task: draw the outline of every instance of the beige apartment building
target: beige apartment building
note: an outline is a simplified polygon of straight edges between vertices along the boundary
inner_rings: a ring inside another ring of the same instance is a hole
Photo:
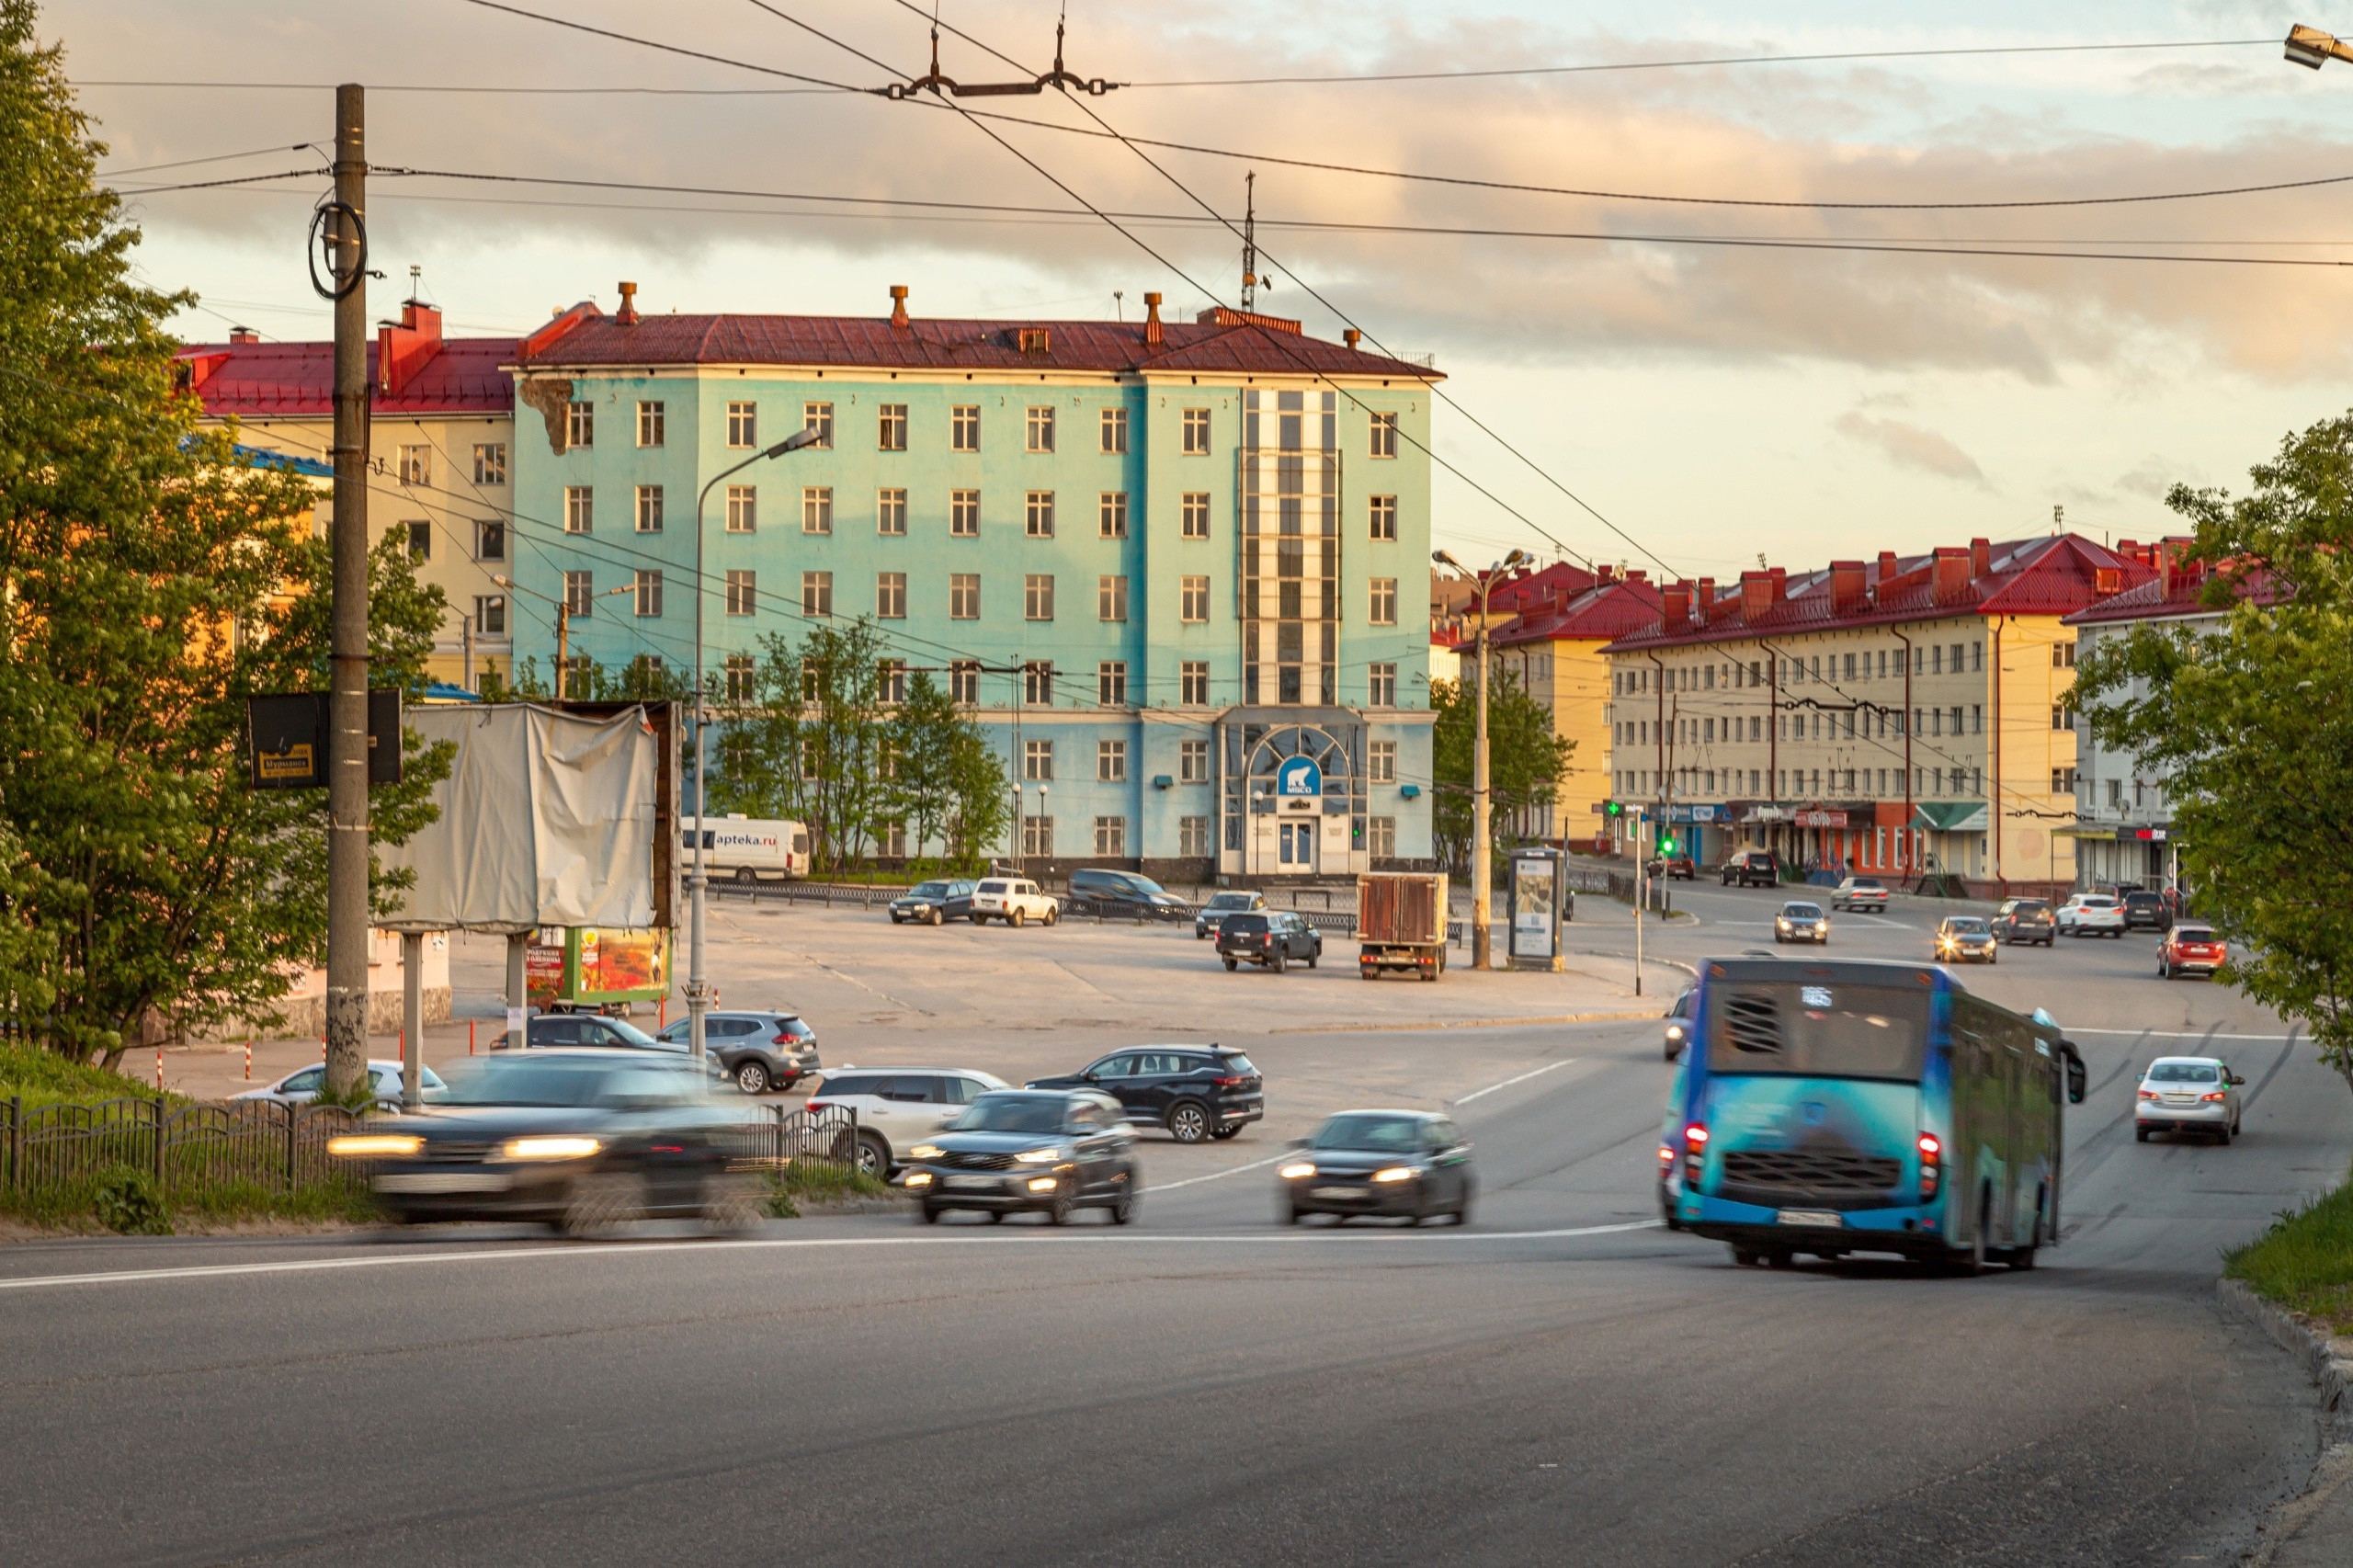
[[[1513,622],[1490,633],[1491,658],[1550,711],[1554,733],[1574,743],[1569,761],[1544,821],[1521,827],[1530,836],[1558,837],[1570,846],[1610,853],[1608,821],[1602,808],[1617,793],[1612,769],[1612,664],[1603,651],[1615,639],[1656,625],[1663,606],[1660,591],[1640,570],[1621,574],[1606,563],[1574,580],[1557,581],[1547,597],[1520,596],[1520,611]]]

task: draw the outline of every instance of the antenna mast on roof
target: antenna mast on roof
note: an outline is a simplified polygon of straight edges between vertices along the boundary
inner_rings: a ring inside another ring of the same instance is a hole
[[[1255,309],[1255,294],[1258,279],[1256,273],[1256,256],[1255,243],[1255,170],[1245,173],[1245,217],[1244,228],[1244,242],[1241,305],[1245,312]]]

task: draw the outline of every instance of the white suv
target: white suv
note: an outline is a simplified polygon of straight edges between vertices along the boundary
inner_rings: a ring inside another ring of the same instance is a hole
[[[828,1073],[812,1094],[805,1109],[813,1112],[833,1107],[856,1112],[858,1130],[858,1163],[859,1170],[881,1178],[903,1163],[904,1151],[923,1142],[957,1118],[978,1094],[1010,1087],[1003,1080],[979,1070],[917,1067],[856,1069],[847,1067]]]
[[[2125,931],[2125,915],[2120,902],[2110,894],[2079,893],[2070,897],[2056,912],[2055,924],[2057,932],[2077,937],[2088,935],[2100,935],[2121,937]]]
[[[1060,902],[1026,879],[996,877],[980,881],[972,897],[970,918],[974,925],[982,925],[992,919],[1000,919],[1016,927],[1034,919],[1051,926],[1059,921]]]

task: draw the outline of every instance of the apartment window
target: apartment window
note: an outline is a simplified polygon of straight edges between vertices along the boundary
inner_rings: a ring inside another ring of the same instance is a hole
[[[1052,781],[1053,776],[1051,740],[1029,740],[1024,742],[1023,777],[1026,781]]]
[[[1123,575],[1106,575],[1098,577],[1098,619],[1105,622],[1125,622],[1128,618],[1128,594],[1129,579]]]
[[[1210,578],[1206,575],[1186,575],[1180,579],[1180,620],[1189,623],[1207,622],[1210,612]]]
[[[1054,579],[1051,574],[1029,574],[1025,576],[1025,619],[1033,621],[1051,621],[1054,617]]]
[[[1127,743],[1123,740],[1102,740],[1097,742],[1096,778],[1099,782],[1125,782],[1127,778]]]
[[[1851,653],[1844,655],[1844,674],[1846,680],[1851,682],[1857,678],[1857,656]]]
[[[585,534],[593,532],[593,492],[590,486],[567,486],[564,490],[564,525],[566,533]]]
[[[833,574],[829,572],[809,571],[801,574],[801,612],[804,617],[831,617],[833,613]]]
[[[1054,668],[1051,664],[1032,661],[1024,664],[1024,700],[1031,706],[1051,707]]]
[[[907,491],[903,488],[887,488],[879,491],[877,496],[877,533],[883,536],[904,536],[907,530]]]
[[[1397,496],[1392,495],[1372,495],[1370,500],[1370,538],[1375,541],[1394,541],[1397,538]]]
[[[2075,666],[2076,645],[2074,642],[2054,642],[2052,645],[2052,665],[2053,668],[2069,668]]]
[[[595,595],[592,574],[587,571],[567,571],[563,574],[564,602],[568,614],[574,619],[592,616]]]
[[[1982,672],[1983,642],[1970,643],[1971,659],[1970,667],[1972,673]],[[1952,644],[1952,662],[1956,674],[1961,670],[1961,644]]]
[[[878,665],[877,695],[880,701],[888,704],[899,704],[905,702],[908,671],[905,663],[900,660],[883,660]],[[883,761],[885,778],[896,778],[895,759],[886,755]]]
[[[1398,606],[1397,579],[1392,577],[1370,578],[1370,599],[1369,619],[1372,625],[1396,625]]]
[[[756,445],[756,403],[746,401],[728,403],[726,414],[727,444],[730,449],[748,449]]]
[[[876,581],[876,617],[882,619],[904,619],[906,612],[906,575],[904,572],[879,573]]]
[[[636,532],[652,533],[663,531],[665,523],[665,493],[662,485],[639,485],[634,488],[634,513]]]
[[[980,450],[981,410],[979,405],[954,405],[951,409],[951,452],[975,453]]]
[[[1106,408],[1100,411],[1099,437],[1099,451],[1106,455],[1124,455],[1128,449],[1128,411],[1123,408]]]
[[[1053,856],[1053,819],[1050,816],[1025,816],[1023,820],[1023,835],[1024,854],[1027,858],[1051,859]]]
[[[2071,711],[2064,703],[2053,705],[2050,710],[2051,729],[2055,732],[2070,730],[2073,726]]]
[[[1128,536],[1128,495],[1125,491],[1101,493],[1099,506],[1099,537],[1108,540],[1125,540]]]
[[[1054,534],[1054,492],[1048,490],[1033,490],[1027,493],[1025,506],[1025,534],[1030,538],[1051,538]]]
[[[504,596],[474,597],[473,603],[473,630],[478,636],[503,637],[506,635],[506,601]]]
[[[1187,492],[1181,495],[1181,537],[1188,540],[1207,540],[1210,536],[1211,496],[1207,492]]]
[[[665,403],[658,401],[639,401],[637,404],[637,445],[641,448],[660,448],[665,445]]]
[[[635,614],[642,618],[657,618],[663,615],[664,574],[660,571],[641,569],[635,572],[633,580]]]
[[[1099,857],[1124,857],[1126,852],[1126,819],[1122,816],[1098,816],[1094,819],[1095,854]]]
[[[980,665],[974,661],[953,661],[949,666],[949,698],[952,702],[964,705],[977,705],[979,700]]]
[[[1204,408],[1188,408],[1182,411],[1182,437],[1181,449],[1184,455],[1208,455],[1211,451],[1211,410]]]
[[[1179,781],[1186,784],[1206,784],[1209,780],[1210,758],[1210,743],[1205,740],[1187,740],[1179,743]]]
[[[1210,702],[1210,667],[1207,661],[1183,661],[1180,665],[1180,704],[1188,706],[1207,706]]]
[[[1396,819],[1392,816],[1375,816],[1369,819],[1368,847],[1370,857],[1377,861],[1394,859],[1396,855]]]
[[[1971,725],[1970,733],[1983,733],[1983,710],[1981,705],[1972,705],[1970,710]]]
[[[478,485],[505,485],[507,482],[507,449],[504,443],[476,444],[473,448],[473,483]]]
[[[756,611],[756,574],[750,570],[730,570],[725,574],[726,613],[731,616],[752,616]]]
[[[1393,663],[1380,662],[1369,665],[1369,680],[1368,701],[1371,707],[1394,707],[1396,703],[1397,665]]]
[[[1397,415],[1392,413],[1374,413],[1370,417],[1370,456],[1376,459],[1394,459],[1397,455]]]
[[[2056,795],[2074,795],[2076,791],[2078,773],[2075,767],[2058,767],[2052,770],[2050,793]]]
[[[1051,454],[1054,450],[1054,427],[1055,409],[1051,405],[1032,405],[1027,409],[1025,429],[1025,449],[1031,454]]]
[[[908,405],[896,403],[879,404],[878,413],[878,449],[885,451],[904,451],[908,449]]]
[[[1205,858],[1211,853],[1210,843],[1209,818],[1205,816],[1187,816],[1179,819],[1179,851],[1181,856],[1191,858]]]
[[[829,449],[833,447],[834,410],[832,403],[804,403],[803,411],[804,429],[815,432],[817,437],[813,446],[822,449]]]
[[[981,578],[979,574],[951,574],[950,578],[950,599],[949,611],[951,619],[974,620],[980,619]]]
[[[1104,661],[1097,664],[1097,702],[1105,706],[1121,706],[1126,703],[1128,666],[1125,661]]]
[[[756,488],[752,485],[728,485],[726,489],[724,531],[733,534],[750,534],[757,531]]]
[[[1943,674],[1943,645],[1930,645],[1930,674],[1939,675]]]
[[[965,538],[978,537],[980,529],[980,491],[976,489],[956,489],[951,491],[950,519],[951,537]]]
[[[807,486],[802,491],[803,513],[802,525],[805,535],[829,535],[833,531],[834,498],[832,486]]]
[[[1369,782],[1379,784],[1389,784],[1396,782],[1397,743],[1393,741],[1371,741],[1368,746]]]
[[[431,559],[432,525],[429,520],[415,519],[404,522],[408,552],[413,561],[423,562]]]
[[[593,446],[594,435],[594,406],[592,403],[576,401],[567,403],[566,438],[567,448],[585,448]]]
[[[756,694],[756,680],[754,657],[745,654],[727,655],[723,664],[726,700],[733,703],[752,701]]]

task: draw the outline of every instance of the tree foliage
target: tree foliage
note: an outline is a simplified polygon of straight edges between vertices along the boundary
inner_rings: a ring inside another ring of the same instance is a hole
[[[1499,849],[1523,842],[1508,824],[1522,808],[1539,806],[1553,798],[1558,782],[1565,773],[1575,743],[1555,733],[1550,710],[1521,687],[1515,674],[1492,662],[1488,722],[1491,832]],[[1433,832],[1441,863],[1467,875],[1474,827],[1474,773],[1477,690],[1475,675],[1461,682],[1433,681]]]
[[[2195,526],[2190,558],[2211,568],[2205,603],[2222,615],[2218,624],[2143,623],[2078,660],[2076,697],[2097,741],[2166,776],[2174,833],[2198,915],[2242,948],[2222,977],[2307,1028],[2325,1059],[2353,1083],[2353,834],[2342,805],[2353,789],[2353,414],[2286,437],[2275,460],[2252,468],[2253,490],[2242,496],[2176,485],[2166,504]]]

